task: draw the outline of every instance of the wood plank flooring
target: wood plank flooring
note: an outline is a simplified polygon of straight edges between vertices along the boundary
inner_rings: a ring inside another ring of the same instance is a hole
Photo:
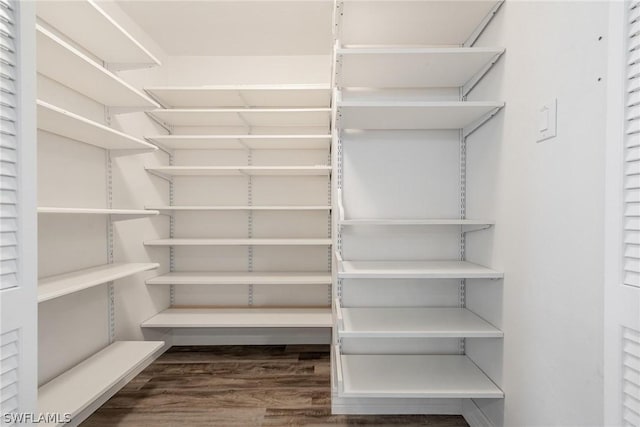
[[[396,415],[386,416],[331,415],[329,345],[306,346],[231,346],[173,347],[134,379],[80,425],[84,427],[146,427],[180,426],[185,427],[218,426],[292,426],[392,425],[446,427],[468,426],[461,416]]]

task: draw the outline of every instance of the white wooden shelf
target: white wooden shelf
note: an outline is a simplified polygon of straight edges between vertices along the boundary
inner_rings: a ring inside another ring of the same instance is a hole
[[[38,411],[43,414],[47,413],[70,414],[74,418],[93,405],[100,405],[114,394],[136,375],[149,365],[160,353],[164,345],[163,341],[117,341],[54,379],[38,388]],[[45,424],[49,425],[67,425],[65,424]]]
[[[340,372],[338,376],[339,395],[346,397],[405,398],[504,398],[503,392],[466,356],[462,355],[341,355],[336,351],[338,361],[337,368]]]
[[[125,64],[127,68],[141,68],[160,64],[159,60],[145,48],[115,20],[99,7],[95,0],[77,0],[68,2],[62,8],[60,3],[52,1],[42,1],[37,3],[37,15],[81,46],[105,62],[111,64]]]
[[[167,108],[228,107],[330,107],[331,90],[328,85],[316,84],[292,85],[248,85],[184,87],[150,87],[145,89],[149,94]]]
[[[269,150],[273,149],[282,150],[298,150],[305,149],[314,150],[329,149],[331,141],[331,135],[156,135],[147,137],[146,139],[156,144],[164,147],[168,149],[220,149],[243,150],[249,149],[256,150],[265,149]]]
[[[38,303],[42,302],[80,291],[105,283],[117,280],[141,272],[158,268],[160,264],[154,263],[114,263],[71,272],[39,279],[38,284]]]
[[[248,127],[328,127],[330,120],[330,108],[325,108],[230,108],[226,109],[158,109],[149,112],[153,117],[169,126],[222,126],[247,128]]]
[[[332,281],[330,273],[324,272],[172,272],[146,280],[146,285],[219,285],[252,284],[258,285],[267,284],[298,284],[321,285],[329,285]]]
[[[338,336],[346,338],[473,338],[503,337],[503,332],[469,310],[462,308],[391,307],[368,307],[348,308],[337,306],[337,316]]]
[[[338,278],[368,278],[372,279],[379,278],[434,279],[457,278],[488,278],[495,279],[504,277],[502,273],[480,265],[464,261],[451,261],[445,260],[443,261],[339,261]]]
[[[341,101],[338,104],[338,116],[341,129],[461,129],[478,122],[502,108],[504,104],[496,102],[447,101]]]
[[[37,211],[40,214],[89,215],[110,215],[112,220],[126,220],[158,215],[160,212],[156,210],[138,209],[124,209],[80,208],[54,207],[38,207]]]
[[[228,328],[232,327],[245,328],[272,328],[289,327],[312,328],[328,328],[332,326],[332,316],[330,308],[217,308],[213,309],[205,308],[170,308],[149,319],[142,323],[142,328]]]
[[[326,246],[331,245],[331,239],[325,238],[210,238],[175,238],[171,239],[161,239],[146,241],[143,243],[147,246]]]
[[[418,226],[484,226],[494,225],[494,221],[482,220],[458,219],[399,219],[381,218],[379,219],[346,219],[338,221],[340,225],[351,226],[356,226],[360,225],[367,226],[400,226],[404,225],[411,226],[415,225]]]
[[[155,101],[94,61],[40,25],[36,25],[37,39],[37,72],[93,99],[99,103],[112,107],[145,108],[155,108],[159,106]]]
[[[435,45],[462,46],[474,32],[481,28],[482,23],[499,1],[489,0],[487,1],[448,1],[442,2],[420,1],[406,1],[399,5],[393,1],[378,1],[368,2],[354,1],[344,2],[339,27],[341,31],[338,37],[344,45]]]
[[[134,150],[136,154],[141,151],[153,151],[158,149],[154,145],[99,123],[93,121],[40,100],[37,100],[37,124],[39,129],[71,139],[105,149],[110,150]]]
[[[337,74],[337,83],[339,87],[400,88],[445,87],[461,87],[483,71],[494,60],[501,55],[504,49],[488,48],[437,48],[413,48],[338,48],[336,52],[340,63]]]
[[[150,206],[146,208],[156,210],[162,213],[168,213],[182,211],[188,212],[191,211],[330,211],[332,206],[316,206],[294,205],[287,206],[287,205],[258,206],[254,205],[250,206],[246,205],[240,206],[218,206]]]
[[[147,167],[146,170],[165,177],[178,176],[328,176],[331,172],[331,166],[317,165],[315,166],[169,166]]]

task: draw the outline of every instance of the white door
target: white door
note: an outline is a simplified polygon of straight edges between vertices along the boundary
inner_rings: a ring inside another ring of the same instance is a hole
[[[640,0],[611,2],[609,45],[610,53],[608,84],[608,128],[606,144],[607,162],[605,248],[605,372],[605,426],[640,426]]]
[[[37,412],[37,242],[36,185],[35,60],[34,2],[24,1],[0,0],[0,417],[0,426],[31,425],[29,415],[20,419],[19,414],[28,414]]]

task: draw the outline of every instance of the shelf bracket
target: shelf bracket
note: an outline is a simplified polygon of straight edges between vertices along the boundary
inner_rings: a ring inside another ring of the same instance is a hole
[[[483,19],[467,40],[463,43],[463,47],[472,47],[480,37],[494,18],[502,6],[505,0],[501,0],[495,4],[489,12]]]
[[[170,156],[174,155],[173,154],[172,150],[169,149],[163,145],[156,142],[151,139],[152,138],[145,137],[144,139],[151,144],[152,144],[156,147],[161,151],[165,153]]]
[[[466,225],[462,227],[462,231],[463,233],[467,233],[485,230],[490,228],[494,225],[490,224],[488,225]]]
[[[493,57],[491,61],[481,70],[462,86],[462,100],[466,100],[469,94],[484,78],[500,59],[504,55],[505,49],[501,52]]]
[[[164,122],[155,116],[150,112],[145,110],[145,114],[153,121],[168,132],[168,134],[173,134],[173,127]]]
[[[496,108],[489,113],[484,116],[474,123],[467,127],[463,129],[463,138],[467,138],[474,133],[490,120],[498,114],[504,107],[504,105]]]
[[[148,173],[164,180],[170,183],[170,185],[173,181],[173,179],[161,173],[148,169],[145,168],[145,169]]]

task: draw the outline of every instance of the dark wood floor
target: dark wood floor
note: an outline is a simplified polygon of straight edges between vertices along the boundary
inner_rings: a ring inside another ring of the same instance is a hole
[[[390,425],[447,427],[468,426],[461,416],[423,416],[415,415],[393,416],[358,416],[330,415],[330,379],[329,346],[219,346],[215,347],[173,347],[126,386],[83,423],[81,427],[116,426],[144,427],[181,426],[291,426]]]

